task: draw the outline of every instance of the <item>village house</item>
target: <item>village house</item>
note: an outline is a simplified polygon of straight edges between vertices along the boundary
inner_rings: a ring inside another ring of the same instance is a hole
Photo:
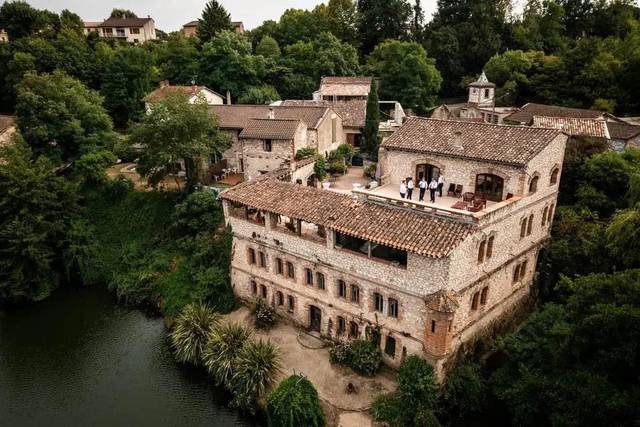
[[[186,86],[174,85],[170,85],[168,81],[161,81],[159,87],[145,96],[144,100],[147,111],[151,108],[153,104],[166,98],[169,94],[176,93],[184,93],[188,98],[188,102],[192,104],[196,102],[199,99],[204,99],[208,105],[223,105],[225,102],[225,98],[216,92],[204,86],[196,85]]]
[[[187,37],[195,37],[197,34],[197,28],[199,23],[198,19],[187,23],[183,25],[182,30],[183,35]],[[232,22],[233,31],[239,34],[243,34],[245,32],[243,22],[235,21],[237,22]]]
[[[313,101],[326,101],[335,102],[340,101],[367,100],[370,88],[374,77],[341,77],[332,76],[328,77],[322,77],[319,89],[313,93]]]
[[[489,81],[483,71],[479,78],[468,85],[468,99],[466,103],[452,104],[444,104],[434,109],[430,118],[446,120],[465,120],[497,124],[502,124],[505,118],[519,109],[512,107],[496,107],[495,84]]]
[[[549,237],[567,137],[558,130],[412,118],[382,144],[380,154],[382,185],[370,190],[353,190],[351,194],[303,186],[264,175],[220,193],[226,220],[233,228],[231,279],[235,295],[249,303],[260,297],[275,307],[280,315],[305,328],[335,341],[363,337],[368,329],[379,325],[382,332],[381,346],[386,364],[397,367],[406,356],[414,353],[431,361],[440,377],[450,368],[457,352],[483,336],[491,335],[496,327],[523,307],[528,299],[540,248]],[[443,176],[447,185],[435,204],[400,198],[398,191],[400,179]]]
[[[228,167],[245,175],[246,180],[256,176],[256,170],[260,173],[275,169],[273,163],[265,161],[269,155],[264,149],[264,164],[259,166],[260,156],[254,157],[251,168],[247,167],[246,151],[243,147],[249,138],[244,130],[248,126],[252,119],[266,119],[270,118],[284,121],[291,120],[299,121],[304,124],[306,139],[304,147],[315,149],[319,154],[326,154],[335,149],[345,141],[342,118],[329,106],[282,106],[248,105],[235,104],[210,106],[210,110],[216,117],[220,128],[228,134],[231,140],[231,147],[222,155]],[[303,148],[302,144],[295,147]]]
[[[156,39],[155,24],[153,19],[149,17],[145,18],[115,18],[111,17],[101,22],[95,22],[88,21],[84,22],[84,34],[87,35],[92,32],[96,32],[102,38],[111,39],[115,39],[137,44]]]

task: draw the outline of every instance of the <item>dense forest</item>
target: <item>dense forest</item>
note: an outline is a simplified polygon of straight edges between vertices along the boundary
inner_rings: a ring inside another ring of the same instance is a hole
[[[234,307],[228,281],[230,236],[221,225],[220,205],[205,192],[178,194],[135,190],[127,179],[108,179],[105,170],[117,159],[130,157],[129,146],[136,142],[148,147],[141,157],[140,170],[150,180],[163,178],[169,171],[166,158],[188,158],[222,151],[227,143],[206,109],[177,98],[144,115],[143,97],[164,79],[176,84],[203,84],[221,93],[230,91],[235,103],[264,103],[283,98],[309,98],[322,76],[366,74],[381,78],[380,99],[395,99],[422,115],[439,101],[464,95],[465,84],[483,69],[498,86],[500,103],[519,104],[530,101],[608,110],[620,115],[640,114],[640,8],[630,0],[529,0],[521,14],[515,14],[509,0],[439,0],[436,15],[426,23],[419,0],[332,0],[311,10],[292,9],[243,35],[232,32],[229,14],[214,0],[206,5],[195,38],[162,33],[159,40],[135,46],[83,35],[82,19],[68,10],[58,14],[35,9],[24,2],[5,2],[0,8],[0,28],[6,28],[11,42],[0,44],[0,110],[16,115],[19,132],[12,145],[0,149],[0,302],[43,300],[61,283],[106,283],[128,302],[157,303],[165,314],[175,315],[191,301],[205,301],[220,312]],[[573,139],[567,150],[551,241],[541,254],[535,288],[538,304],[533,316],[517,331],[468,354],[442,387],[435,387],[427,369],[417,362],[401,371],[399,391],[374,405],[374,416],[395,426],[450,425],[639,425],[640,416],[640,153],[633,149],[620,153],[610,152],[602,141]],[[114,10],[114,14],[133,15],[130,11]],[[477,355],[493,353],[487,360]]]

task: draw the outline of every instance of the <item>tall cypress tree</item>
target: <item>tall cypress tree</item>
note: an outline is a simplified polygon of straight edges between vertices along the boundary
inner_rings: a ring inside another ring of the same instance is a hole
[[[366,108],[366,113],[364,135],[364,142],[365,150],[370,154],[370,158],[377,159],[378,152],[379,138],[378,133],[380,120],[379,103],[377,84],[374,78],[371,84],[370,92],[368,98]]]
[[[211,40],[217,32],[227,30],[232,30],[233,28],[229,13],[227,11],[217,0],[210,0],[206,5],[202,13],[202,17],[198,21],[197,33],[200,39],[203,43]]]

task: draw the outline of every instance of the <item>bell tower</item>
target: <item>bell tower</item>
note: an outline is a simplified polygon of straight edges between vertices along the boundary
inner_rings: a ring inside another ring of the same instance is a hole
[[[484,70],[478,79],[468,85],[468,102],[469,106],[492,108],[495,104],[495,84],[490,82],[487,78]]]

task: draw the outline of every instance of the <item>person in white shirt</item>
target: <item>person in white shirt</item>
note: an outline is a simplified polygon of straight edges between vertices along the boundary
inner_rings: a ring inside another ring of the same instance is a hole
[[[444,181],[444,177],[441,173],[438,178],[438,186],[439,196],[442,197],[442,193],[445,180]]]
[[[412,200],[412,195],[414,187],[414,183],[412,179],[413,178],[409,178],[407,184],[407,199]]]
[[[400,197],[404,199],[406,195],[407,189],[406,185],[404,180],[402,180],[400,186]]]
[[[426,181],[424,175],[419,182],[419,201],[423,201],[425,192],[428,185],[427,181]]]
[[[438,184],[435,178],[435,176],[430,183],[429,186],[430,196],[430,200],[433,204],[435,201],[435,194],[438,187]]]

